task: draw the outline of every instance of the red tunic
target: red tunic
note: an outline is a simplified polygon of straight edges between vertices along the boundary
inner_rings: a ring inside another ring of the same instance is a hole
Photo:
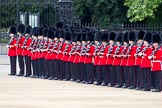
[[[64,61],[68,62],[70,57],[69,52],[70,52],[72,47],[73,47],[73,44],[68,45],[69,47],[68,48],[64,53],[62,58],[60,59],[63,61]],[[67,46],[67,45],[66,44],[66,46]]]
[[[29,55],[30,51],[28,49],[32,41],[32,39],[30,37],[27,42],[24,46],[26,47],[24,49],[23,47],[22,55],[25,56],[29,56],[30,54]]]
[[[135,59],[135,64],[136,66],[140,66],[141,64],[142,57],[140,56],[136,56]],[[143,50],[144,46],[142,46],[140,50],[140,52]],[[138,48],[138,47],[137,46],[137,48]]]
[[[56,57],[57,60],[61,60],[61,59],[63,56],[63,52],[66,46],[66,42],[65,44],[64,42],[60,50],[60,54],[59,52]],[[59,48],[62,43],[60,42],[58,46],[58,48]],[[60,49],[58,49],[58,50],[59,50]]]
[[[128,58],[127,62],[127,66],[134,66],[135,64],[135,56],[134,56],[136,52],[136,48],[138,47],[134,46],[133,46],[131,50],[128,55],[129,55]]]
[[[112,65],[114,59],[113,56],[115,52],[115,50],[113,46],[111,53],[110,51],[110,55],[108,56],[107,57],[107,62],[106,60],[107,65]],[[110,47],[111,46],[107,46],[106,51],[107,49],[107,53],[108,51]]]
[[[76,47],[80,49],[76,51],[75,54],[75,58],[73,62],[76,63],[80,63],[79,58],[80,60],[80,55],[79,55],[81,50],[81,46],[80,45]]]
[[[151,66],[151,60],[148,59],[148,56],[150,56],[152,52],[152,48],[148,48],[144,53],[145,54],[147,54],[143,57],[142,58],[140,67],[143,68],[150,68]]]
[[[94,58],[94,65],[99,65],[100,57],[99,55],[95,55]],[[103,45],[99,46],[98,50],[99,48],[98,52],[95,53],[98,53],[99,52],[102,46]]]
[[[90,48],[88,52],[87,51],[88,56],[87,54],[84,61],[85,64],[93,63],[93,54],[95,50],[95,47],[94,46],[90,46]]]
[[[157,50],[154,56],[157,58],[154,58],[151,62],[152,66],[151,67],[151,71],[153,72],[157,72],[161,71],[161,61],[162,49],[161,48]]]
[[[121,60],[121,62],[120,66],[126,66],[127,64],[127,59],[128,61],[127,57],[123,57]],[[127,47],[123,55],[125,55],[128,50],[128,49]],[[124,49],[124,46],[121,47]]]
[[[21,48],[24,41],[25,41],[25,38],[26,37],[22,36],[18,44],[17,51],[17,55],[22,55],[22,53],[23,49]],[[18,41],[18,40],[17,39],[17,41]]]
[[[100,53],[102,53],[99,57],[100,59],[99,60],[99,64],[97,65],[107,65],[106,61],[107,59],[107,55],[106,57],[107,51],[105,49],[107,48],[104,48],[103,44],[100,50],[104,49],[104,51]]]
[[[75,58],[75,55],[73,54],[70,55],[69,53],[69,57],[70,56],[68,60],[69,62],[73,62]],[[72,44],[72,48],[70,50],[71,54],[72,53],[74,52],[71,52],[71,51],[73,48],[76,49],[76,46]]]
[[[14,46],[8,49],[8,56],[17,56],[16,50],[16,46]],[[15,38],[10,45],[14,45],[15,44],[17,40]]]
[[[114,57],[114,59],[112,65],[117,66],[121,64],[121,61],[122,57]],[[119,52],[115,54],[117,55],[121,55],[121,51],[122,52],[124,47],[120,47]],[[118,46],[114,46],[115,52]]]

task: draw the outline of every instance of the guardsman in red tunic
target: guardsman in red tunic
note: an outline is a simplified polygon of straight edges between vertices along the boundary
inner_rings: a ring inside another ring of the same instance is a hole
[[[69,48],[70,48],[72,42],[71,39],[71,30],[69,29],[67,29],[65,33],[65,41],[64,45],[65,45],[64,51],[62,51],[63,56],[62,57],[61,59],[64,63],[64,68],[63,72],[64,80],[67,81],[71,79],[70,71],[69,66],[70,68],[70,62],[68,62],[69,56],[69,54],[68,54],[70,50]]]
[[[151,61],[151,70],[153,77],[152,76],[153,80],[152,78],[153,82],[153,87],[152,92],[160,92],[161,90],[161,86],[160,88],[161,84],[161,53],[162,55],[161,42],[162,42],[161,39],[160,35],[158,33],[154,33],[153,36],[153,49],[154,47],[152,54],[148,57]]]
[[[97,85],[101,85],[102,83],[101,76],[102,78],[101,73],[101,65],[100,67],[99,62],[100,58],[99,55],[96,54],[99,52],[102,45],[101,41],[100,43],[101,39],[100,38],[102,34],[103,33],[99,31],[99,33],[98,31],[95,35],[95,40],[94,38],[95,42],[95,50],[93,55],[94,57],[93,63],[95,67],[95,79],[94,84]]]
[[[10,58],[11,73],[7,75],[12,75],[10,76],[16,75],[16,58],[17,60],[16,48],[15,43],[16,45],[16,35],[15,37],[16,33],[16,27],[15,26],[11,26],[9,30],[10,38],[11,38],[9,43],[6,47],[8,48],[8,55]]]
[[[87,42],[85,53],[84,55],[86,56],[84,60],[84,64],[86,65],[85,69],[86,67],[86,73],[87,77],[86,75],[87,78],[86,83],[91,84],[93,84],[94,78],[94,71],[93,60],[92,62],[93,58],[93,55],[95,48],[93,44],[94,44],[94,33],[91,31],[90,30],[87,34],[86,38]]]
[[[123,79],[122,81],[123,75],[121,71],[121,65],[120,67],[121,59],[121,55],[120,57],[121,51],[124,49],[122,48],[121,47],[123,43],[123,39],[122,41],[123,37],[123,33],[119,32],[117,36],[116,43],[116,45],[114,47],[114,56],[113,54],[114,59],[112,65],[113,66],[115,71],[114,72],[116,76],[116,83],[115,88],[119,88],[122,87],[123,83]]]
[[[32,65],[33,71],[32,69],[33,73],[31,77],[32,78],[36,78],[37,77],[38,69],[38,63],[37,59],[35,55],[36,53],[35,52],[37,44],[38,44],[37,32],[36,28],[37,30],[37,27],[35,27],[32,32],[32,41],[33,41],[29,48],[29,50],[31,53],[31,59]]]
[[[86,64],[84,64],[85,55],[84,55],[86,48],[86,43],[87,45],[86,40],[86,38],[87,30],[83,29],[81,35],[81,39],[82,43],[81,50],[79,55],[80,55],[79,61],[81,66],[80,68],[81,70],[81,74],[80,79],[82,82],[80,83],[87,83],[86,80],[87,82],[87,77],[86,73],[87,75],[86,70]]]
[[[124,43],[122,47],[120,48],[122,49],[121,54],[120,54],[122,58],[121,61],[120,65],[122,70],[122,72],[124,75],[123,80],[123,84],[122,88],[127,88],[129,84],[129,79],[128,74],[129,76],[128,72],[126,64],[127,64],[127,58],[124,56],[127,52],[129,46],[128,41],[128,32],[125,32],[123,38]]]
[[[70,48],[69,54],[68,52],[69,57],[68,61],[70,62],[70,66],[71,76],[71,81],[75,81],[77,79],[76,74],[76,64],[74,63],[73,62],[75,58],[74,51],[75,51],[77,46],[76,42],[77,40],[76,34],[74,31],[72,34],[72,45],[71,43],[69,50]]]
[[[115,86],[116,84],[116,80],[115,76],[114,67],[112,65],[114,58],[113,56],[115,52],[114,51],[114,46],[116,43],[116,39],[117,33],[113,31],[111,31],[109,35],[109,43],[110,43],[108,47],[106,48],[107,52],[106,57],[107,55],[107,62],[106,60],[108,67],[108,82],[109,82],[108,86],[111,87]]]
[[[46,49],[47,49],[49,43],[48,38],[48,30],[49,29],[45,28],[43,30],[43,34],[42,32],[44,40],[43,46],[41,50],[42,54],[40,55],[43,60],[42,59],[43,63],[43,68],[45,69],[41,72],[43,72],[42,75],[43,80],[46,76],[46,66],[47,68],[46,63],[47,65],[45,58],[47,54],[48,53]]]
[[[135,90],[140,90],[141,88],[141,79],[142,81],[141,75],[142,75],[140,66],[141,64],[142,56],[140,56],[138,55],[141,50],[142,52],[142,50],[144,46],[143,47],[144,41],[143,40],[145,33],[145,31],[142,31],[142,30],[138,32],[138,40],[136,45],[137,49],[136,47],[135,61],[135,63],[136,67],[135,65],[136,78],[137,82],[136,80],[136,86]]]
[[[99,60],[99,64],[98,64],[101,68],[101,72],[98,73],[99,77],[101,74],[101,78],[100,76],[101,79],[100,78],[101,81],[102,82],[101,85],[103,86],[107,86],[108,84],[108,77],[107,66],[106,62],[107,56],[106,58],[107,51],[105,50],[107,46],[108,36],[109,36],[107,32],[105,31],[104,31],[101,36],[100,39],[101,37],[102,44],[100,50],[97,54],[98,55],[100,59]]]
[[[25,40],[24,36],[23,35],[25,34],[23,34],[25,30],[25,25],[23,24],[19,24],[17,27],[17,32],[18,38],[16,43],[17,49],[18,61],[20,70],[18,75],[16,76],[23,76],[24,74],[24,57],[22,55],[22,51],[23,49],[21,47],[23,43]]]
[[[29,55],[29,50],[28,49],[32,41],[31,35],[32,29],[32,27],[28,25],[27,27],[26,25],[25,31],[24,35],[25,33],[25,40],[22,46],[23,51],[22,52],[23,57],[24,55],[25,61],[26,72],[24,76],[24,77],[28,77],[31,76],[31,59]]]
[[[136,52],[136,46],[135,46],[137,38],[137,35],[135,31],[130,31],[128,37],[130,46],[129,47],[125,56],[125,58],[126,56],[128,60],[127,61],[128,72],[129,76],[128,75],[129,79],[129,87],[127,88],[131,89],[134,89],[136,85],[136,80],[135,76],[136,76],[134,71],[135,67],[135,56],[134,56]]]
[[[151,68],[151,62],[148,58],[148,57],[152,52],[152,34],[151,32],[147,32],[145,33],[144,42],[144,47],[141,52],[140,51],[138,55],[141,56],[142,56],[141,64],[140,66],[142,75],[141,76],[141,84],[142,82],[140,89],[142,89],[144,91],[150,91],[151,87],[151,70],[150,72]]]
[[[52,47],[52,51],[51,49],[52,54],[51,55],[53,62],[53,77],[52,75],[53,79],[51,80],[58,80],[58,68],[59,70],[58,65],[58,61],[56,57],[57,57],[58,46],[60,41],[58,37],[59,33],[59,30],[55,30],[54,37],[54,45]]]
[[[52,75],[51,75],[53,71],[52,66],[53,68],[53,58],[51,57],[53,45],[55,44],[54,39],[54,31],[50,29],[49,31],[48,29],[47,37],[48,35],[49,43],[47,49],[47,54],[45,58],[46,62],[45,60],[46,65],[47,69],[46,67],[45,75],[44,79],[47,79],[52,80]]]
[[[43,32],[43,27],[39,27],[41,28],[37,28],[37,32],[39,43],[36,50],[36,55],[38,59],[38,75],[36,75],[40,78],[43,78],[42,74],[44,73],[44,65],[43,67],[44,63],[42,56],[41,58],[42,52],[41,51],[43,47],[44,42],[43,37],[42,30]]]
[[[61,59],[63,56],[62,52],[64,51],[66,44],[63,42],[65,42],[64,38],[65,34],[65,31],[63,30],[59,30],[59,39],[60,41],[58,45],[58,50],[56,51],[57,55],[56,58],[58,61],[58,65],[57,63],[58,67],[57,66],[58,70],[57,76],[59,80],[63,80],[65,78],[64,73],[64,64],[62,60]]]
[[[81,64],[79,60],[80,56],[79,53],[80,55],[81,49],[81,33],[77,31],[76,35],[77,37],[77,45],[75,51],[73,53],[75,56],[73,63],[77,64],[76,65],[76,71],[75,69],[76,76],[76,82],[79,83],[81,82],[81,67],[80,69],[81,65]]]

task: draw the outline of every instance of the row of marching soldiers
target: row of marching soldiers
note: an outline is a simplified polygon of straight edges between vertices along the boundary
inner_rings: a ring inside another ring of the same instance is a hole
[[[94,29],[90,29],[81,27],[72,27],[64,26],[61,22],[57,22],[56,28],[52,27],[42,26],[44,27],[36,27],[26,26],[20,23],[17,27],[11,26],[9,31],[11,39],[8,45],[8,56],[10,56],[11,68],[11,73],[8,75],[16,75],[16,61],[18,57],[18,61],[20,70],[17,76],[21,76],[35,78],[39,78],[53,80],[65,80],[74,81],[79,83],[92,84],[112,87],[119,88],[125,88],[146,91],[160,92],[162,88],[161,61],[162,63],[161,34],[158,32],[154,32],[142,30],[140,31],[128,31],[124,32],[106,31],[98,31]]]

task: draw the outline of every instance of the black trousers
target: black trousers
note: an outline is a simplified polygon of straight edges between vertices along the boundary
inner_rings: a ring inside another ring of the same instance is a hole
[[[128,70],[129,76],[128,75],[129,79],[129,86],[132,87],[136,87],[136,73],[134,71],[135,67],[133,66],[128,66]]]
[[[18,61],[20,70],[19,73],[20,74],[24,75],[24,57],[22,55],[18,55]]]
[[[95,67],[95,81],[97,81],[100,85],[102,82],[102,70],[101,66],[97,65]]]
[[[39,58],[38,61],[38,71],[39,69],[38,73],[39,72],[38,76],[43,76],[44,70],[44,62],[43,58]]]
[[[116,84],[116,74],[114,68],[115,70],[114,66],[109,66],[110,68],[110,82],[111,86],[115,86]]]
[[[23,57],[25,58],[26,72],[26,75],[29,76],[31,75],[31,57],[27,56]]]
[[[38,74],[38,60],[32,60],[33,73],[33,76],[37,76]]]
[[[94,73],[95,69],[94,71],[94,66],[91,62],[90,64],[86,64],[86,71],[87,77],[86,75],[87,79],[87,82],[92,82],[90,83],[94,82]]]
[[[86,81],[87,80],[86,75],[86,67],[84,63],[80,63],[81,68],[80,66],[81,73],[79,74],[81,75],[80,78],[81,81]]]
[[[71,77],[70,75],[71,79],[72,80],[76,80],[75,72],[75,68],[76,68],[74,63],[72,62],[69,63],[70,67],[70,73]]]
[[[124,66],[123,67],[124,78],[124,82],[125,86],[127,86],[128,88],[129,84],[129,80],[130,80],[129,76],[128,67]]]
[[[76,66],[76,77],[78,78],[75,78],[79,81],[82,81],[81,77],[82,69],[81,71],[82,64],[81,63],[77,63]]]
[[[56,59],[55,62],[55,66],[56,78],[59,79],[59,60]]]
[[[64,67],[65,77],[66,80],[70,80],[71,78],[71,73],[70,62],[68,62],[64,61],[65,64],[64,65],[65,69]]]
[[[54,77],[54,70],[55,72],[53,60],[48,60],[49,68],[49,77],[55,78]]]
[[[102,78],[101,78],[103,83],[108,84],[108,75],[107,66],[105,65],[103,65],[101,66]]]
[[[57,66],[57,62],[54,58],[53,63],[53,70],[54,68],[53,73],[53,78],[57,78],[57,74],[55,73],[57,73],[57,69],[56,64]]]
[[[154,78],[153,81],[153,85],[155,86],[154,89],[161,90],[161,71],[155,71],[157,72],[152,72]]]
[[[147,89],[149,89],[147,90],[151,89],[151,74],[150,70],[152,69],[149,68],[141,68],[142,72],[142,80],[141,80],[143,84],[142,83],[142,88]]]
[[[119,66],[114,66],[116,77],[116,85],[122,86],[123,85],[123,81],[122,83],[123,80],[122,81],[123,78],[122,72],[121,71],[121,67]]]
[[[140,66],[135,66],[136,78],[136,87],[141,88],[143,84],[142,83],[142,68],[141,70]]]
[[[47,78],[49,77],[49,65],[48,60],[45,59],[44,62],[44,77]]]
[[[11,74],[15,75],[16,73],[16,62],[17,56],[10,56],[10,64],[11,72],[10,70]]]

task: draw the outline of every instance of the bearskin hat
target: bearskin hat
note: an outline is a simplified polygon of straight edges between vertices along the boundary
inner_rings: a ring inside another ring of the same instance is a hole
[[[130,31],[128,37],[129,42],[130,41],[134,41],[137,40],[137,33],[134,31]]]
[[[111,32],[110,32],[109,36],[109,40],[111,40],[115,41],[117,34],[117,33],[113,31]]]
[[[59,38],[65,38],[65,31],[63,30],[59,30],[59,36],[58,34]]]
[[[37,27],[34,27],[32,31],[32,35],[37,37],[38,36],[37,33]]]
[[[154,33],[153,36],[153,43],[160,43],[161,42],[161,38],[159,34],[158,33]]]
[[[65,31],[65,40],[66,40],[70,41],[71,39],[71,32],[67,31],[66,33]]]
[[[101,38],[101,41],[108,41],[108,33],[107,32],[103,32],[100,38]]]
[[[128,43],[128,34],[130,33],[126,32],[123,34],[123,41]]]
[[[96,41],[100,41],[101,39],[102,31],[101,33],[100,31],[96,33],[94,39]]]
[[[117,35],[116,41],[120,42],[121,44],[123,41],[123,33],[121,32],[120,31]]]
[[[25,28],[25,34],[31,34],[32,30],[32,27],[29,25],[28,24]]]
[[[145,35],[145,31],[142,30],[138,32],[138,40],[141,39],[142,41]]]
[[[43,33],[43,37],[47,37],[48,35],[48,29],[46,28],[44,28],[43,31],[42,35]]]
[[[52,30],[48,30],[48,38],[53,39],[54,39],[54,31]]]
[[[25,25],[23,24],[19,24],[17,27],[17,32],[20,32],[21,34],[25,32]]]
[[[62,29],[63,25],[63,23],[61,22],[57,22],[56,27],[57,28],[58,28]]]
[[[148,42],[149,43],[153,42],[152,41],[152,33],[150,32],[146,32],[144,38],[144,40]]]
[[[12,34],[14,34],[15,36],[16,32],[16,27],[15,26],[11,26],[9,29],[9,33]]]
[[[89,31],[86,36],[86,40],[88,41],[92,41],[90,42],[94,41],[94,33],[90,31]]]

